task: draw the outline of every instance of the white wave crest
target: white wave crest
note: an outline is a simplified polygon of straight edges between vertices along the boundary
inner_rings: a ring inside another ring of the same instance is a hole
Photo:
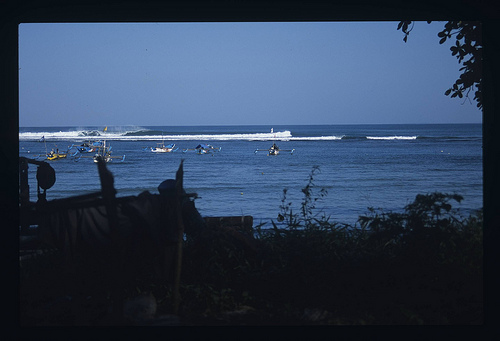
[[[279,132],[261,133],[235,134],[182,134],[160,135],[133,135],[126,131],[120,132],[86,131],[79,130],[77,131],[41,132],[23,132],[19,133],[19,140],[39,140],[43,136],[48,141],[71,140],[71,141],[106,140],[141,141],[159,140],[172,141],[189,141],[193,140],[222,141],[237,140],[260,141],[274,140],[281,141],[288,141],[293,137],[289,130]]]
[[[150,129],[139,128],[135,129],[124,129],[109,131],[86,129],[81,129],[66,131],[61,131],[22,132],[19,133],[19,140],[24,141],[39,141],[43,136],[46,141],[72,141],[76,142],[83,141],[103,140],[130,141],[152,141],[156,140],[173,141],[232,141],[236,140],[257,141],[328,141],[341,140],[346,136],[300,136],[294,137],[289,130],[275,132],[257,133],[242,133],[206,134],[202,133],[198,134],[174,134],[162,135],[156,134],[152,135],[146,134],[133,134],[137,132],[146,132]],[[367,136],[366,139],[371,140],[415,140],[418,136]]]
[[[205,134],[183,135],[163,135],[164,140],[202,140],[221,141],[240,140],[257,141],[276,140],[280,140],[284,141],[289,140],[292,136],[290,131],[282,131],[284,132],[262,133],[238,134]],[[158,137],[154,138],[158,140]],[[162,137],[159,136],[160,140]]]
[[[323,141],[340,140],[344,137],[342,136],[317,136],[313,137],[291,137],[290,140],[297,141]]]
[[[413,140],[417,139],[417,136],[391,136],[379,137],[375,137],[367,136],[367,139],[372,140]]]
[[[82,131],[61,131],[57,132],[19,132],[19,140],[40,140],[43,136],[47,140],[66,140],[71,139],[69,140],[78,139],[86,139],[89,137],[82,137],[81,135]]]
[[[79,127],[71,130],[28,132],[19,132],[19,140],[24,141],[39,141],[42,137],[49,141],[59,141],[63,140],[78,141],[100,140],[104,139],[109,140],[116,140],[127,139],[126,134],[148,129],[137,127],[113,127],[112,131],[100,128],[83,128]]]

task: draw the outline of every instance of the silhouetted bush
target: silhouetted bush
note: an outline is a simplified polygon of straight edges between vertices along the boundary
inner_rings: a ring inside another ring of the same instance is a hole
[[[305,323],[299,318],[307,308],[317,308],[328,312],[326,320],[321,323],[424,324],[482,323],[482,211],[463,219],[452,206],[452,201],[461,202],[462,196],[451,194],[435,193],[420,195],[400,213],[369,208],[367,215],[361,216],[354,226],[329,221],[328,217],[315,212],[315,203],[326,196],[326,191],[320,190],[315,197],[314,175],[319,169],[314,168],[303,191],[304,199],[295,214],[291,203],[287,202],[285,188],[278,218],[283,228],[273,221],[270,229],[256,227],[255,236],[260,243],[259,252],[251,255],[231,237],[217,233],[207,234],[203,242],[207,250],[189,250],[194,245],[186,244],[186,261],[183,276],[193,280],[198,276],[198,283],[208,283],[221,290],[232,289],[232,308],[236,308],[244,295],[246,304],[252,304],[281,321]]]
[[[239,232],[213,228],[207,229],[194,238],[188,236],[184,244],[183,256],[180,315],[185,324],[413,324],[481,324],[483,320],[482,211],[463,218],[451,203],[461,201],[462,197],[455,194],[434,193],[419,195],[400,212],[387,212],[372,208],[353,226],[332,221],[315,209],[316,201],[325,199],[327,192],[321,189],[317,192],[314,183],[314,173],[320,170],[315,166],[303,191],[304,197],[299,209],[294,212],[292,203],[287,202],[285,189],[277,222],[271,221],[272,228],[255,227],[253,237],[237,238]],[[57,297],[57,293],[46,292],[35,283],[50,288],[50,281],[59,281],[54,261],[48,265],[41,256],[33,268],[23,264],[22,284],[31,283],[31,292],[21,290],[21,317],[27,324],[45,321],[35,314],[48,314],[40,306],[49,306]],[[172,290],[168,282],[158,280],[152,277],[139,278],[125,290],[129,294],[151,291],[158,302],[158,314],[170,314],[172,305]],[[91,293],[105,304],[109,304],[109,293]],[[93,312],[103,315],[106,309],[93,306]],[[85,320],[97,323],[99,315]],[[74,317],[61,324],[70,324],[78,319]],[[253,238],[251,245],[244,241]],[[37,264],[49,270],[45,272]]]

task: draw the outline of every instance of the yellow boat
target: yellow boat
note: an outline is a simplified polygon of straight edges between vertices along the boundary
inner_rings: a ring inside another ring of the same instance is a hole
[[[65,158],[67,157],[67,153],[63,153],[55,152],[52,150],[51,152],[47,154],[47,160],[56,160],[60,159]]]

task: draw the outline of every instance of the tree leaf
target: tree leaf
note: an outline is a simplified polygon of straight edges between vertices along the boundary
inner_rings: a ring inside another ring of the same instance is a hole
[[[481,26],[478,22],[458,21],[449,21],[445,23],[443,30],[437,33],[439,40],[439,44],[443,44],[450,39],[452,43],[450,48],[452,56],[456,57],[461,67],[460,70],[463,76],[460,81],[455,83],[451,88],[445,91],[446,96],[452,95],[452,97],[468,98],[468,94],[474,86],[478,86],[478,93],[474,98],[478,103],[478,108],[482,108],[482,96],[480,87],[482,79],[482,31]],[[409,33],[412,29],[412,21],[405,21],[403,20],[398,23],[398,29],[402,29],[404,35],[403,42],[407,42]]]

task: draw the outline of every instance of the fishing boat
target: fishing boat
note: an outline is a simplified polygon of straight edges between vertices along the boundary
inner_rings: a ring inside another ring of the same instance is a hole
[[[58,147],[59,146],[55,145],[55,150],[53,147],[50,152],[47,152],[47,145],[45,141],[44,140],[45,146],[45,154],[40,154],[35,156],[36,159],[43,157],[47,160],[52,161],[62,159],[67,157],[69,149],[65,152],[60,152]]]
[[[51,152],[47,153],[46,158],[48,160],[52,161],[62,159],[67,157],[67,153],[66,153],[59,152],[58,148],[55,152],[54,149],[52,149]]]
[[[151,152],[160,153],[172,152],[177,150],[179,148],[175,148],[175,146],[177,145],[173,144],[164,145],[164,143],[157,143],[157,145],[154,149],[153,147],[150,148]]]
[[[85,142],[80,145],[74,145],[74,144],[70,146],[70,150],[74,148],[77,150],[77,153],[89,153],[96,152],[98,148],[103,146],[103,142],[102,141],[98,141],[90,142],[92,141],[88,141],[86,142]]]
[[[268,149],[256,149],[254,153],[256,153],[259,151],[264,151],[268,152],[267,156],[278,155],[282,152],[290,152],[292,155],[295,149],[287,150],[280,149],[274,142],[273,145]]]
[[[112,161],[111,160],[111,146],[106,146],[105,140],[103,144],[103,145],[98,147],[95,154],[92,156],[93,160],[96,164],[98,162],[98,158],[100,157],[106,162]]]
[[[165,145],[164,142],[163,131],[162,134],[162,141],[161,143],[157,143],[157,145],[155,148],[151,147],[150,148],[146,147],[145,150],[146,150],[157,153],[164,153],[173,152],[177,150],[179,148],[175,148],[176,145],[175,144],[171,144]]]
[[[111,149],[112,147],[108,145],[107,147],[106,142],[107,141],[103,141],[102,145],[97,147],[96,153],[95,153],[93,157],[93,161],[97,164],[99,157],[102,158],[105,162],[109,162],[113,159],[119,159],[123,162],[125,158],[125,155],[121,156],[111,156]]]
[[[111,153],[112,146],[106,145],[106,141],[102,141],[99,145],[95,146],[95,153],[93,156],[89,156],[80,154],[80,156],[74,161],[79,161],[81,157],[86,158],[92,158],[95,163],[97,163],[99,158],[102,158],[105,162],[109,162],[113,159],[119,159],[123,162],[125,158],[125,155],[121,156],[112,156]]]
[[[188,151],[195,151],[197,155],[198,154],[208,154],[213,152],[217,152],[221,150],[221,147],[215,147],[209,144],[200,144],[194,148],[192,148],[184,149],[183,152],[184,153]]]

